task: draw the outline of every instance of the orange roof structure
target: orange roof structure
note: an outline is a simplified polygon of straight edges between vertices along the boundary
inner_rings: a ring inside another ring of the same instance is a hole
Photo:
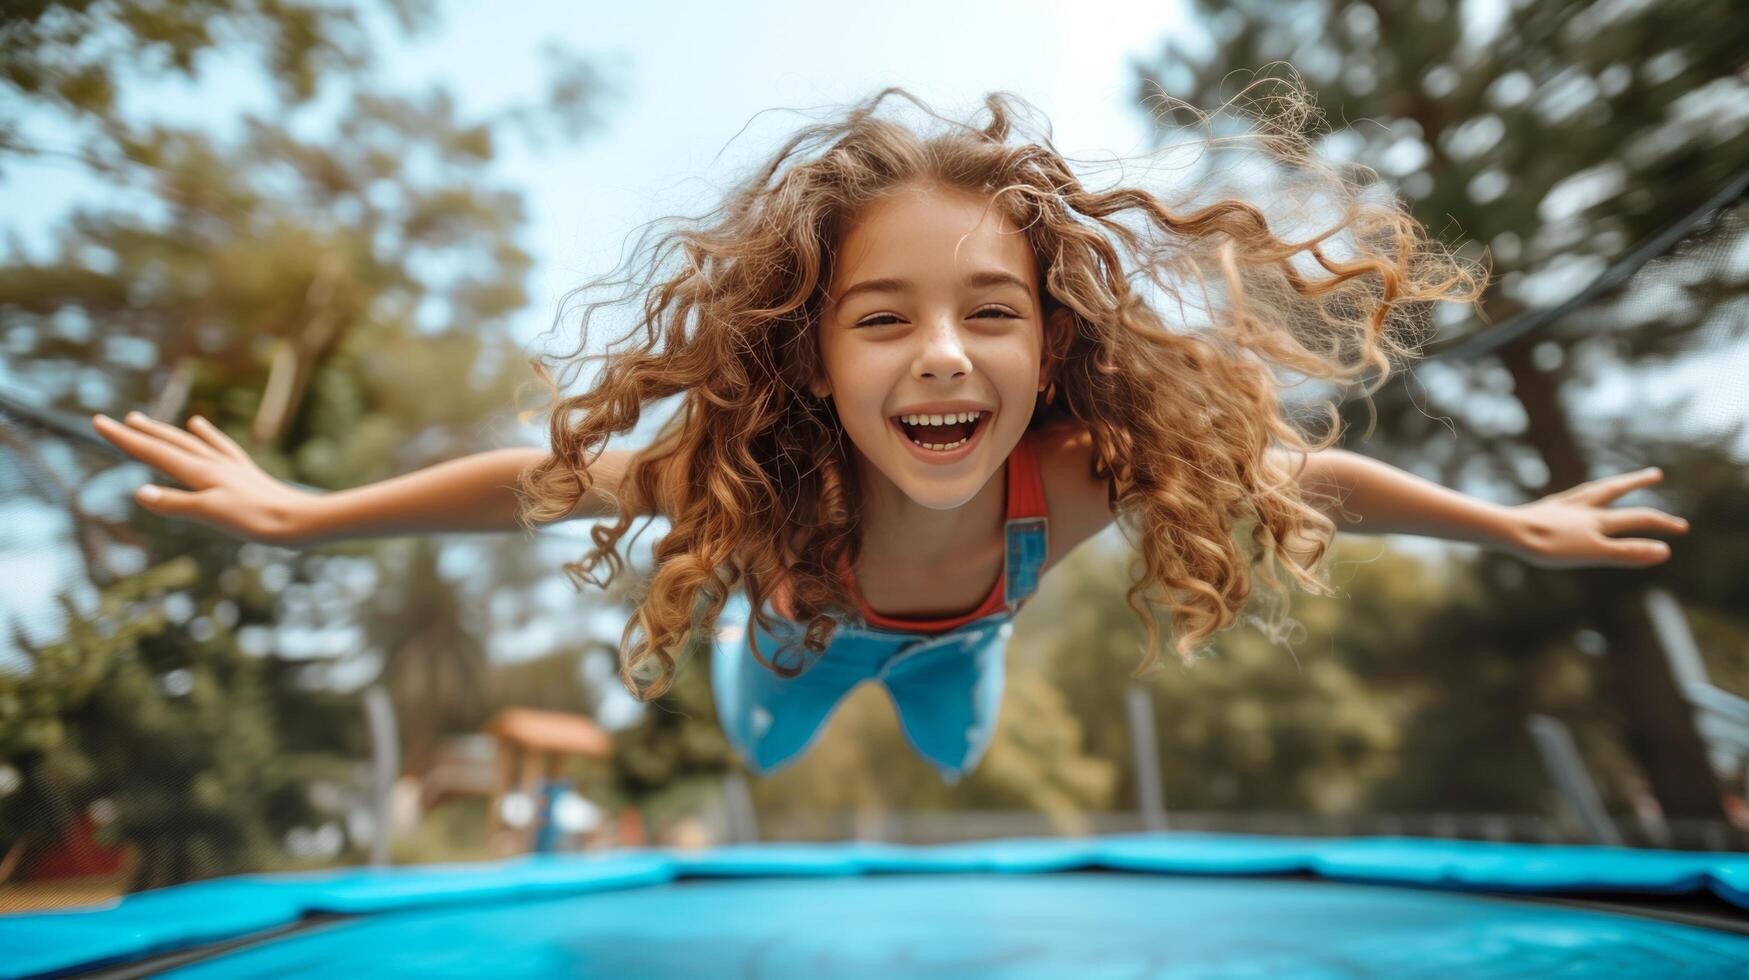
[[[583,755],[606,759],[611,755],[613,743],[611,736],[586,716],[554,711],[525,708],[506,708],[497,713],[485,726],[486,731],[504,740],[535,751]]]

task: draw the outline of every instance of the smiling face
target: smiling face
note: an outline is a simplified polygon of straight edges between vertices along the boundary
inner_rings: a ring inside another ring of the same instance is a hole
[[[931,185],[909,185],[867,207],[839,243],[828,300],[819,330],[825,376],[810,386],[816,396],[832,398],[847,434],[861,458],[917,504],[936,510],[955,509],[970,500],[1000,468],[1025,431],[1045,380],[1041,360],[1044,327],[1033,253],[1029,242],[984,195]],[[975,412],[973,421],[951,421]]]

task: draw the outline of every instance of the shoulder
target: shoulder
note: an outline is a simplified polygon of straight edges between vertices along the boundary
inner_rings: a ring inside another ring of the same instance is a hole
[[[1048,564],[1052,564],[1086,539],[1113,523],[1107,479],[1093,476],[1095,457],[1091,433],[1073,420],[1058,420],[1029,434],[1038,457],[1050,523],[1050,554]]]

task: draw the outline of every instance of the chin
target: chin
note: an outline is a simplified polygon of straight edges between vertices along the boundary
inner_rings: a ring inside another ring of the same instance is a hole
[[[975,498],[981,486],[962,491],[956,491],[950,495],[943,492],[943,487],[907,487],[901,484],[901,488],[913,502],[927,509],[939,511],[951,511],[964,506]]]

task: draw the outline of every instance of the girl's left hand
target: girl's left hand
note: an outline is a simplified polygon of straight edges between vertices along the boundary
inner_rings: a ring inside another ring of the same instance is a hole
[[[1533,502],[1510,508],[1516,519],[1515,539],[1507,550],[1528,563],[1545,568],[1565,568],[1591,566],[1622,567],[1645,567],[1668,560],[1671,548],[1667,542],[1646,538],[1619,538],[1611,535],[1653,532],[1684,534],[1690,527],[1686,520],[1649,507],[1609,508],[1609,504],[1621,496],[1662,480],[1662,472],[1655,467],[1590,481]]]

